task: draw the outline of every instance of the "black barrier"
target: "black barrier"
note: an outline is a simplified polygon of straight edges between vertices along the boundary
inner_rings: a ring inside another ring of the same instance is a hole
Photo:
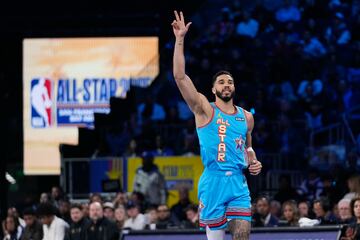
[[[284,227],[262,228],[253,228],[251,231],[250,240],[339,240],[343,226],[341,225],[336,225],[334,226],[328,226],[306,227]],[[204,231],[196,230],[179,230],[178,229],[174,230],[132,231],[123,231],[123,240],[202,240],[206,239],[206,235]],[[231,240],[231,235],[227,232],[225,240]]]

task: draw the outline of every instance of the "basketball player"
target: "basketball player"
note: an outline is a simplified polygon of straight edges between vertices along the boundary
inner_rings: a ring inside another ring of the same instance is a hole
[[[192,22],[185,24],[183,13],[175,11],[175,19],[172,23],[173,31],[176,38],[173,59],[173,72],[176,83],[183,97],[194,114],[200,144],[201,156],[205,169],[199,181],[199,195],[200,227],[205,228],[208,240],[220,240],[225,238],[225,230],[228,224],[233,240],[245,240],[249,239],[251,216],[251,207],[249,191],[243,170],[248,169],[251,175],[256,175],[260,173],[262,166],[257,159],[251,143],[251,135],[254,125],[254,120],[252,114],[233,104],[233,97],[235,93],[234,80],[229,72],[225,71],[217,72],[213,78],[212,92],[215,96],[215,102],[209,103],[205,96],[198,92],[189,77],[185,73],[184,40],[186,34]]]

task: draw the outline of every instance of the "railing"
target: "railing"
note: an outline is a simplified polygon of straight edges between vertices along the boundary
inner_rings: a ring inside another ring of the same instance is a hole
[[[356,120],[360,120],[360,114],[356,114],[355,112],[360,110],[360,105],[348,110],[342,114],[340,122],[332,124],[322,128],[318,129],[314,129],[310,132],[309,141],[309,149],[310,157],[314,156],[317,152],[320,145],[317,145],[316,142],[317,139],[322,138],[322,146],[326,145],[331,146],[337,145],[342,146],[348,149],[355,147],[357,147],[356,135],[354,133],[349,121]]]
[[[109,179],[110,174],[113,174],[112,179],[116,178],[121,186],[119,188],[127,190],[129,174],[127,164],[130,162],[125,158],[113,157],[93,158],[64,158],[62,159],[60,183],[70,199],[84,199],[88,198],[91,192],[103,192],[102,180]],[[283,166],[280,155],[278,154],[260,154],[256,157],[264,164],[263,172],[256,176],[250,176],[248,179],[251,192],[258,192],[265,191],[268,187],[266,182],[269,182],[266,171],[279,171]],[[103,193],[104,197],[110,197],[115,194],[116,190],[111,193]],[[200,177],[201,172],[200,170],[197,177],[193,175],[194,179]],[[198,184],[195,181],[194,184]]]
[[[291,182],[291,186],[300,186],[305,177],[304,174],[304,172],[292,170],[271,170],[266,173],[266,188],[268,191],[277,190],[278,190],[280,186],[279,184],[279,180],[282,175],[285,175],[290,176]]]
[[[112,165],[111,170],[113,170],[113,174],[118,174],[119,176],[120,184],[124,184],[126,181],[126,175],[123,164],[124,164],[123,158],[107,157],[93,159],[91,158],[62,158],[61,163],[61,167],[60,184],[68,195],[69,199],[81,199],[88,198],[91,192],[103,192],[99,185],[99,181],[105,177],[107,173],[104,168],[103,174],[104,176],[97,176],[92,175],[92,169],[97,170],[107,165]],[[113,195],[110,193],[105,193],[101,195],[105,195]]]
[[[327,141],[326,145],[330,145],[335,144],[344,143],[345,135],[344,126],[340,123],[335,123],[328,126],[318,129],[313,129],[310,134],[310,145],[309,143],[310,148],[314,149],[315,147],[315,138],[321,134],[325,133],[326,136],[327,134]]]

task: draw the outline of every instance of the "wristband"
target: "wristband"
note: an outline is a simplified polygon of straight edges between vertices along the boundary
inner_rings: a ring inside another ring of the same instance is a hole
[[[245,150],[247,150],[247,152],[255,152],[252,147],[249,147]]]

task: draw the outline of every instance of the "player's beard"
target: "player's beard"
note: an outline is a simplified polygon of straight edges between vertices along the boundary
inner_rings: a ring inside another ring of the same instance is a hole
[[[216,96],[218,97],[225,102],[229,102],[232,98],[233,100],[233,97],[235,93],[235,91],[232,91],[230,95],[226,96],[223,96],[221,92],[217,90],[216,91]]]

